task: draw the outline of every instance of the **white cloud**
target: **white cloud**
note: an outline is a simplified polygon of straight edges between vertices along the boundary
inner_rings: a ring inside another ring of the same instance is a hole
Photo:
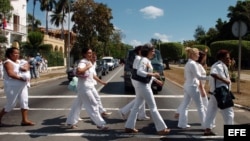
[[[140,11],[144,16],[145,18],[150,19],[156,19],[156,18],[164,15],[164,11],[162,9],[152,6],[148,6],[142,9],[140,9]]]
[[[134,47],[142,44],[143,43],[137,40],[132,40],[132,42],[131,40],[129,44],[133,46]]]
[[[169,42],[169,38],[170,38],[172,37],[164,34],[156,33],[154,33],[154,37],[157,39],[161,40],[163,42]]]

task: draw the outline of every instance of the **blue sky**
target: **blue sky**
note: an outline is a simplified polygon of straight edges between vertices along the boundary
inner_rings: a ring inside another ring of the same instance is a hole
[[[192,40],[195,38],[193,37],[196,27],[201,26],[207,31],[210,27],[214,27],[218,18],[220,18],[224,21],[228,21],[227,15],[229,6],[235,6],[237,1],[238,0],[94,0],[97,2],[101,2],[105,4],[112,9],[113,20],[110,22],[126,36],[122,39],[124,43],[129,44],[135,46],[140,44],[144,44],[150,42],[150,38],[159,39],[164,42],[183,42],[183,40]],[[35,14],[35,17],[41,21],[43,26],[45,27],[45,12],[40,12],[40,4],[37,2]],[[33,4],[32,5],[33,0],[29,0],[27,11],[28,13],[32,14]],[[49,24],[49,28],[55,28],[50,23]],[[67,30],[68,26],[66,22],[65,27]]]

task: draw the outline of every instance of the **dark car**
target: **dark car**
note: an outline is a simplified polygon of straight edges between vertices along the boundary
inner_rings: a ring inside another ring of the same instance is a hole
[[[71,67],[68,69],[67,68],[67,72],[66,70],[68,80],[71,81],[72,79],[75,75],[75,69],[77,69],[73,66]]]
[[[103,68],[102,61],[101,60],[97,60],[96,63],[96,73],[99,78],[102,79]]]
[[[97,60],[96,63],[96,73],[99,78],[102,79],[103,69],[102,60]],[[66,71],[68,80],[71,81],[72,79],[75,75],[75,73],[77,65],[76,66],[77,63],[75,65],[75,66],[72,66]]]
[[[135,58],[135,54],[133,49],[132,49],[128,51],[125,63],[124,72],[124,79],[125,91],[134,90],[131,80],[131,72],[133,64],[133,62]],[[158,72],[159,73],[161,77],[158,79],[161,79],[161,81],[165,82],[165,77],[163,72],[164,70],[164,66],[162,58],[159,50],[155,49],[155,54],[154,58],[151,59],[151,63],[153,67],[154,71]],[[155,94],[156,93],[162,90],[162,86],[158,85],[154,80],[151,86],[151,87]]]
[[[102,75],[107,75],[109,72],[109,67],[106,60],[100,59],[100,60],[102,64],[101,64],[103,67]]]

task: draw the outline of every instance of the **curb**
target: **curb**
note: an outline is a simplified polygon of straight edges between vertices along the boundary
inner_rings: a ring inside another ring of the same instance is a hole
[[[31,87],[36,86],[41,83],[42,83],[54,80],[66,77],[68,75],[63,75],[61,76],[55,77],[50,79],[46,79],[35,82],[31,82]]]
[[[35,82],[31,82],[31,87],[33,87],[39,85],[41,83],[42,83],[54,80],[62,78],[64,78],[68,75],[63,75],[61,76],[55,77],[50,79],[46,79]],[[3,90],[1,87],[0,92],[4,92],[4,88]]]

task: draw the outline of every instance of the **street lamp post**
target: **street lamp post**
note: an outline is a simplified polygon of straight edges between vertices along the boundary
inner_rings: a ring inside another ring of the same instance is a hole
[[[70,0],[68,0],[68,9],[69,7],[68,12],[68,38],[67,53],[67,69],[71,68],[70,67],[70,8],[71,10],[70,6],[71,8],[71,4]]]

